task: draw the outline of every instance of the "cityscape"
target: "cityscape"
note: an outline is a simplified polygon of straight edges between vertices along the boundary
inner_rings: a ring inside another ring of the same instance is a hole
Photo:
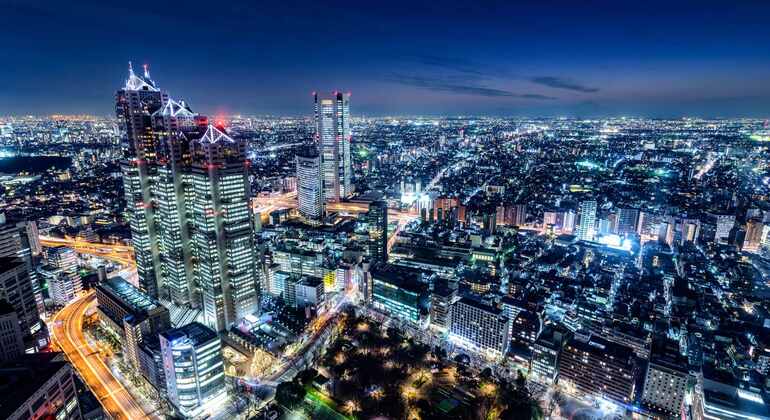
[[[362,76],[348,76],[361,51],[331,58],[334,78],[286,69],[297,85],[264,88],[266,98],[279,94],[298,98],[289,112],[285,100],[244,107],[238,84],[269,73],[270,58],[257,70],[250,56],[227,72],[171,64],[186,54],[154,44],[160,66],[142,56],[144,34],[129,48],[104,53],[120,71],[82,79],[83,99],[56,100],[63,87],[28,95],[48,103],[36,108],[15,92],[43,70],[6,77],[15,87],[0,91],[0,419],[255,419],[387,420],[454,419],[770,419],[770,148],[769,91],[756,75],[770,76],[770,62],[742,59],[756,53],[748,34],[770,37],[763,24],[726,33],[724,39],[745,41],[740,59],[716,47],[711,68],[692,75],[691,91],[675,90],[688,100],[658,95],[664,73],[649,77],[649,90],[608,88],[591,77],[523,76],[530,69],[522,63],[514,76],[497,60],[481,66],[481,51],[451,58],[433,54],[411,55],[406,63],[435,71],[433,78],[392,73],[366,84]],[[292,15],[281,6],[269,6],[257,17],[245,6],[227,7],[212,22],[233,21],[235,34],[275,30],[270,12],[291,31],[330,12],[310,8]],[[507,26],[489,14],[514,13],[502,6],[480,11],[446,5],[437,10],[414,5],[421,26],[469,19],[466,27],[490,35]],[[99,5],[75,5],[69,16],[54,5],[13,5],[8,10],[41,25],[58,15],[80,21],[83,9],[105,18],[117,14],[151,21],[163,15],[154,3],[140,13]],[[393,15],[355,9],[371,26],[362,32],[372,44]],[[762,21],[769,10],[738,7],[724,19],[736,23]],[[708,43],[713,32],[701,10],[686,27]],[[647,19],[627,9],[593,6],[633,26]],[[450,38],[405,24],[404,30],[419,35],[414,46]],[[73,28],[72,36],[107,37],[113,28]],[[747,65],[744,74],[720,67],[715,56]],[[639,108],[602,96],[629,91]],[[609,43],[648,53],[640,38]],[[191,40],[222,34],[212,29],[184,34]],[[263,30],[234,24],[267,18]],[[318,51],[327,53],[329,33],[318,34]],[[103,71],[101,61],[83,50],[95,73]],[[41,51],[58,44],[52,31],[40,45]],[[521,16],[540,16],[534,5],[520,8]],[[334,5],[341,22],[349,18],[345,7]],[[316,35],[299,31],[287,44]],[[576,70],[578,60],[564,59],[564,69]],[[660,45],[660,63],[668,60],[668,46]],[[199,15],[179,11],[180,23]],[[542,39],[567,41],[560,32]],[[532,27],[510,29],[526,37]],[[9,34],[25,25],[8,22]],[[707,87],[698,79],[715,72]],[[744,96],[742,81],[756,90]],[[398,34],[391,45],[407,47]],[[276,54],[276,62],[299,52]],[[374,62],[388,55],[372,50]],[[370,61],[357,69],[373,72]]]

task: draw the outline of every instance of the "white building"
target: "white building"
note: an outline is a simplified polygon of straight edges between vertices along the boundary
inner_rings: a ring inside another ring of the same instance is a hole
[[[450,341],[479,354],[494,357],[501,357],[507,352],[509,343],[510,320],[504,316],[502,310],[468,298],[463,298],[452,305],[449,333]]]

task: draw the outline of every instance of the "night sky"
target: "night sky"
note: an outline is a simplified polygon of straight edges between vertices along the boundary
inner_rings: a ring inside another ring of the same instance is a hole
[[[148,62],[153,79],[175,98],[187,100],[196,112],[261,115],[309,115],[312,108],[311,91],[351,91],[352,114],[360,115],[642,116],[663,117],[694,116],[770,116],[770,1],[539,1],[524,5],[507,2],[374,1],[336,2],[246,1],[121,1],[78,0],[68,1],[0,0],[0,115],[89,113],[99,115],[113,114],[113,92],[125,82],[128,59],[138,68]]]

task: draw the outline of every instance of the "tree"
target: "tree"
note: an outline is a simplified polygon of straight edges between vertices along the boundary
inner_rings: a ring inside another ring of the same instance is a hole
[[[302,385],[295,381],[281,382],[276,388],[275,398],[277,402],[290,409],[294,409],[303,401],[306,394],[306,390]]]
[[[309,384],[313,382],[318,375],[318,370],[311,368],[298,372],[296,379],[300,384],[304,386]]]

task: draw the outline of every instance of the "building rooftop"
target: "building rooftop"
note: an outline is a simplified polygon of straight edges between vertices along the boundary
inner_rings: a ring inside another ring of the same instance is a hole
[[[62,353],[37,353],[23,355],[17,360],[0,365],[0,418],[8,418],[25,401],[46,384],[51,378],[69,364],[62,360],[56,360]]]
[[[135,313],[143,313],[148,312],[160,306],[159,302],[119,276],[109,279],[96,286],[126,305]]]
[[[166,331],[160,334],[168,341],[175,344],[185,342],[191,345],[198,345],[209,342],[218,338],[218,334],[207,326],[197,322],[193,322],[184,326]]]

